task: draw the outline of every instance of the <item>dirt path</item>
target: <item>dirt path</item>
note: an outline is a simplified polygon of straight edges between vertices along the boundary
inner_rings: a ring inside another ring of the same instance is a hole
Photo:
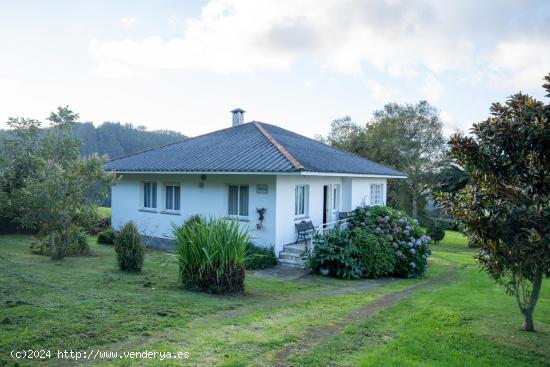
[[[375,315],[382,310],[392,307],[418,290],[431,288],[441,283],[446,281],[453,276],[456,271],[456,267],[454,265],[451,269],[442,274],[437,278],[432,279],[427,282],[418,284],[405,289],[389,293],[357,310],[351,313],[330,327],[315,328],[311,329],[302,336],[298,343],[290,345],[277,353],[275,366],[280,367],[288,366],[288,360],[291,356],[305,352],[320,344],[324,340],[329,337],[333,336],[342,332],[345,327],[355,322],[369,317]],[[332,294],[339,291],[344,291],[345,288],[329,291]],[[389,281],[383,282],[388,283]]]

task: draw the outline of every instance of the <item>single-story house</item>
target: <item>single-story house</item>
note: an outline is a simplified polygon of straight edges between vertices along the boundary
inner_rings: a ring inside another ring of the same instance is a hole
[[[170,244],[172,223],[181,224],[191,215],[216,216],[239,221],[240,225],[250,230],[254,244],[262,246],[273,246],[276,254],[285,254],[285,245],[294,244],[297,238],[296,223],[303,220],[310,221],[316,226],[337,221],[339,212],[348,212],[360,205],[386,205],[387,179],[406,177],[404,173],[340,150],[274,125],[255,121],[243,123],[244,110],[234,109],[232,127],[114,159],[106,163],[105,170],[121,174],[121,181],[112,188],[112,224],[115,229],[132,220],[153,246],[162,247]],[[298,256],[280,256],[282,262],[294,263]],[[264,221],[260,224],[257,209],[265,208]]]

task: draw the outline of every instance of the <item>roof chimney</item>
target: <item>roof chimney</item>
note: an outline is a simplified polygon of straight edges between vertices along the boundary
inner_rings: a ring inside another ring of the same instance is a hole
[[[247,112],[239,108],[237,108],[231,111],[232,115],[232,126],[234,127],[240,125],[244,123],[244,113]]]

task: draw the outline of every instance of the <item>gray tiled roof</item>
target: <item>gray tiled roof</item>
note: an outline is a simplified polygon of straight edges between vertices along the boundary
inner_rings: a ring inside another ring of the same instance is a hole
[[[405,176],[403,173],[348,153],[343,152],[316,141],[270,124],[252,122],[229,128],[159,147],[113,159],[106,163],[105,169],[109,171],[132,172],[276,172],[295,172],[300,171],[359,174],[369,174],[391,176]]]

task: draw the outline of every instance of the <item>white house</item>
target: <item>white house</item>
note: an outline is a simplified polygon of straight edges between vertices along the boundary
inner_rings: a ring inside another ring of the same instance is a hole
[[[337,220],[339,212],[348,212],[360,205],[385,205],[387,178],[405,178],[403,173],[337,149],[276,126],[255,121],[243,124],[243,110],[236,108],[233,112],[233,127],[107,161],[105,169],[122,175],[121,182],[112,188],[112,224],[116,229],[130,220],[136,223],[142,234],[148,237],[154,246],[164,247],[170,244],[172,223],[181,224],[191,215],[217,216],[239,221],[240,225],[250,230],[254,243],[263,246],[274,246],[276,254],[284,253],[285,246],[296,242],[296,223],[306,219],[317,226]],[[265,218],[260,228],[257,209],[265,208]],[[281,256],[281,261],[295,262],[293,256]]]

